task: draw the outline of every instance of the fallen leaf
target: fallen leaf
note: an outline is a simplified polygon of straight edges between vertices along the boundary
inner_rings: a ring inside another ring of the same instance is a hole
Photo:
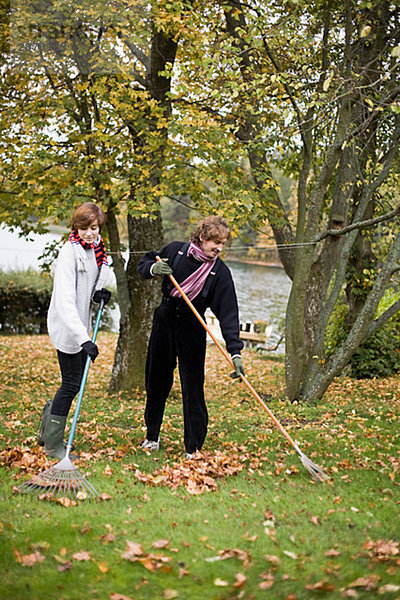
[[[59,503],[65,507],[75,506],[77,505],[76,501],[75,501],[70,498],[65,497],[61,497],[59,498],[55,498],[54,501],[58,503]],[[49,499],[53,499],[51,496]]]
[[[293,560],[297,560],[299,558],[297,554],[290,551],[283,551],[285,555],[293,559]]]
[[[36,551],[28,555],[23,555],[14,547],[14,554],[17,562],[26,567],[32,567],[34,564],[43,562],[46,558],[40,552]]]
[[[98,563],[98,567],[101,572],[103,573],[107,573],[109,571],[109,567],[108,567],[106,562],[104,561],[100,562],[102,563]]]
[[[369,540],[364,544],[363,548],[371,551],[371,554],[380,561],[384,561],[393,556],[397,556],[399,553],[399,542],[395,542],[394,540],[387,540],[381,539],[374,542],[371,540]]]
[[[280,564],[280,559],[275,555],[271,555],[267,554],[263,556],[267,561],[276,566]]]
[[[110,600],[132,600],[132,598],[122,594],[116,593],[111,593],[110,596]]]
[[[152,543],[152,547],[158,549],[160,549],[168,547],[169,543],[170,543],[169,540],[165,539],[161,539]]]
[[[90,559],[91,558],[89,553],[85,551],[80,551],[82,552],[74,553],[76,554],[72,555],[72,559],[79,561],[89,561]]]
[[[241,573],[237,573],[235,576],[235,582],[233,585],[234,588],[240,588],[244,585],[247,580],[247,577]]]
[[[105,493],[104,493],[100,495],[99,499],[102,501],[106,501],[111,499],[112,497],[109,495]]]
[[[269,571],[265,571],[261,573],[259,577],[263,580],[262,581],[259,585],[260,590],[265,590],[269,589],[273,586],[274,582],[274,575]]]
[[[178,597],[179,596],[178,591],[174,589],[167,588],[163,591],[162,598],[165,600],[172,600]]]
[[[251,557],[249,553],[240,549],[236,548],[234,549],[226,549],[219,551],[219,555],[221,560],[227,560],[225,559],[235,558],[242,561],[244,566],[247,567],[251,564]]]
[[[221,578],[216,578],[214,581],[214,585],[220,587],[225,587],[229,585],[229,583],[225,580],[219,579]]]
[[[330,549],[324,553],[325,556],[332,557],[340,556],[340,552],[334,549]]]
[[[57,567],[58,572],[62,572],[70,570],[72,567],[72,562],[68,560],[66,561],[65,561]]]
[[[314,584],[309,584],[305,586],[306,589],[310,591],[333,591],[335,590],[335,586],[331,583],[325,580],[320,580],[322,581],[317,582]]]
[[[179,579],[181,579],[185,576],[189,575],[189,571],[183,567],[180,567],[179,570]]]
[[[122,556],[122,558],[132,561],[136,560],[138,556],[142,555],[144,552],[142,547],[141,544],[133,542],[132,542],[128,540],[126,541],[127,547],[126,551]]]
[[[353,582],[348,585],[347,587],[352,588],[358,587],[363,588],[368,590],[372,590],[376,589],[378,581],[381,580],[379,576],[375,574],[373,574],[367,577],[361,577],[357,579]]]
[[[390,583],[382,586],[378,588],[378,592],[377,590],[378,595],[382,595],[388,593],[395,593],[399,591],[400,589],[400,585],[390,584]]]
[[[157,570],[157,566],[155,562],[147,555],[146,556],[137,558],[138,562],[140,562],[145,568],[151,572],[155,572]]]

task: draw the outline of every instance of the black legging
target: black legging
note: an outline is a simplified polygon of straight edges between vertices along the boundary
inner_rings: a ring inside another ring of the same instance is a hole
[[[79,391],[82,377],[86,362],[87,355],[84,350],[75,354],[68,354],[57,350],[58,359],[61,371],[62,381],[61,385],[54,397],[52,405],[51,413],[60,416],[67,416],[74,398]]]
[[[146,366],[146,382],[147,400],[145,412],[145,419],[147,427],[147,439],[154,441],[158,439],[166,402],[173,383],[173,374],[178,360],[182,392],[184,421],[184,444],[187,452],[191,453],[201,449],[207,433],[208,415],[204,395],[204,366],[206,350],[206,331],[191,312],[186,307],[182,307],[182,301],[171,300],[162,302],[155,312],[148,350]]]

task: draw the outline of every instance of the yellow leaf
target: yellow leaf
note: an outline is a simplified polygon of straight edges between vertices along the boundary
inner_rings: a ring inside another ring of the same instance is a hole
[[[221,578],[216,578],[214,581],[214,585],[220,587],[225,587],[229,585],[229,583],[225,580],[219,579]]]
[[[370,34],[371,30],[371,26],[369,25],[367,25],[362,28],[360,33],[360,37],[363,38],[367,37]]]
[[[109,569],[106,562],[104,561],[98,564],[98,566],[99,570],[103,573],[107,573]]]

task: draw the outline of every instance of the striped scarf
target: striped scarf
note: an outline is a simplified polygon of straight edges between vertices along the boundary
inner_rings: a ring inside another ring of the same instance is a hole
[[[180,285],[184,293],[188,296],[189,300],[193,300],[201,291],[210,272],[215,264],[216,260],[207,256],[207,255],[196,243],[191,242],[187,251],[187,256],[192,256],[198,261],[202,262],[201,266],[185,279]],[[180,292],[174,287],[170,294],[173,297],[177,297],[181,296]]]
[[[99,235],[96,241],[92,243],[88,243],[83,240],[74,229],[69,236],[69,241],[73,244],[79,244],[85,249],[94,249],[95,257],[97,265],[100,270],[103,265],[108,265],[108,261],[105,246],[102,238]]]

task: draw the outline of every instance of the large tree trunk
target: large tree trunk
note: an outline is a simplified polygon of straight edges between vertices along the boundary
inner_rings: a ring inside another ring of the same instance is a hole
[[[137,274],[137,263],[145,251],[159,246],[162,235],[162,226],[160,216],[153,219],[139,219],[128,216],[129,243],[131,252],[126,272],[129,292],[129,302],[128,307],[120,307],[124,315],[120,322],[120,330],[110,384],[110,391],[124,389],[143,388],[148,337],[151,326],[153,311],[160,297],[160,285],[158,280],[144,280]]]

